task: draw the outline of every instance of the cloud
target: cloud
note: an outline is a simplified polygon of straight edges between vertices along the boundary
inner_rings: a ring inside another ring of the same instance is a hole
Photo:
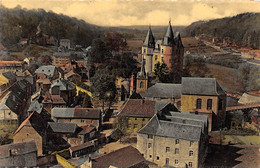
[[[123,0],[101,0],[97,1],[93,0],[85,0],[81,1],[77,0],[73,1],[69,0],[2,0],[2,4],[8,8],[12,8],[18,5],[18,4],[25,8],[29,9],[42,8],[48,11],[51,10],[57,13],[61,13],[84,20],[87,22],[98,25],[107,26],[144,25],[167,25],[170,17],[172,18],[172,23],[175,25],[188,25],[195,21],[201,20],[205,20],[230,16],[245,12],[260,12],[260,3],[246,0],[242,1],[227,1],[223,0],[222,2],[210,0],[192,1],[187,0],[183,1],[157,0],[149,1],[133,0],[129,1]]]

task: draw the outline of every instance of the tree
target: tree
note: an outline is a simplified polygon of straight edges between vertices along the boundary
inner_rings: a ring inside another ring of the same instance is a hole
[[[113,139],[118,140],[120,139],[120,141],[122,137],[127,135],[127,131],[128,119],[125,117],[118,117],[115,124],[115,128],[113,132],[112,137]]]
[[[154,74],[157,79],[161,82],[169,82],[169,74],[168,70],[169,72],[167,65],[164,63],[162,64],[158,62],[159,63],[155,64],[154,70]]]
[[[108,103],[110,108],[110,106],[111,106],[116,97],[116,90],[115,79],[114,75],[110,74],[109,73],[106,69],[100,69],[98,70],[97,70],[94,76],[90,79],[92,84],[91,87],[91,89],[93,96],[103,103],[103,112],[104,110],[104,103]]]
[[[105,42],[100,39],[94,39],[91,46],[92,47],[90,53],[89,57],[89,61],[95,63],[103,63],[108,60],[112,56],[108,49],[106,47]]]
[[[186,56],[184,62],[184,72],[186,72],[186,76],[199,77],[205,77],[206,75],[209,71],[208,67],[206,65],[206,61],[201,58],[197,58],[190,56]]]
[[[107,33],[107,34],[105,38],[105,44],[108,50],[112,52],[112,53],[117,52],[119,52],[121,50],[125,50],[127,47],[127,43],[125,39],[123,38],[122,34],[121,34],[117,32],[111,32]]]

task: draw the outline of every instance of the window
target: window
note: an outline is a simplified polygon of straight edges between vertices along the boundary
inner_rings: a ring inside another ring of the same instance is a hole
[[[129,124],[128,123],[127,128],[130,128],[131,126],[131,124]]]
[[[222,99],[219,99],[218,108],[218,110],[222,110],[222,103],[223,105]]]
[[[166,153],[169,152],[170,152],[170,147],[166,147]]]
[[[175,154],[179,154],[179,149],[177,148],[175,148]]]
[[[145,52],[143,53],[146,53],[146,49],[142,50]]]
[[[144,117],[142,120],[143,121],[145,121]]]
[[[137,128],[137,124],[134,124],[134,128]]]
[[[207,109],[210,110],[212,109],[212,99],[208,99],[207,102]]]
[[[137,120],[137,118],[134,119]]]
[[[151,143],[148,143],[148,148],[151,148]]]
[[[179,144],[179,139],[176,139],[175,142],[175,144]]]
[[[157,60],[158,59],[156,54],[155,56],[155,60]]]
[[[148,139],[152,139],[153,137],[153,135],[148,135]]]
[[[196,109],[201,109],[201,105],[202,101],[199,97],[199,99],[197,99],[196,105]]]
[[[140,83],[140,88],[143,88],[144,86],[144,84],[142,80]]]
[[[176,158],[175,163],[176,164],[178,164],[178,160]]]
[[[84,120],[81,120],[81,123],[84,123]]]
[[[193,156],[193,151],[189,151],[189,156]]]
[[[166,160],[165,164],[168,165],[169,163],[169,158],[166,158]]]
[[[157,160],[159,160],[159,156],[157,156]]]
[[[149,155],[150,158],[152,158],[152,155]]]
[[[190,141],[190,146],[194,145],[193,144],[193,141]]]
[[[28,138],[29,134],[29,133],[26,134]]]
[[[163,48],[162,50],[162,54],[164,52]]]
[[[189,167],[192,167],[192,162],[189,162]]]

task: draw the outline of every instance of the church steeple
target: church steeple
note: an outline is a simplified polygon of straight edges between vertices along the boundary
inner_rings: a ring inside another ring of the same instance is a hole
[[[151,28],[151,26],[149,26],[149,28],[144,42],[143,45],[144,46],[151,48],[154,48],[155,46],[155,41]]]
[[[165,35],[163,39],[163,45],[175,45],[174,36],[171,24],[171,20],[169,20],[169,24],[166,31]]]

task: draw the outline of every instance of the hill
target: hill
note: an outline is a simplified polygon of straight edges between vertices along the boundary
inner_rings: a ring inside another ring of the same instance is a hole
[[[210,35],[208,36],[212,37],[233,41],[245,46],[249,46],[255,49],[260,49],[260,13],[244,13],[233,17],[229,17],[207,21],[201,21],[192,23],[190,26],[186,27],[186,33],[189,35],[194,36],[202,34]]]
[[[82,20],[81,20],[60,14],[57,14],[51,11],[47,12],[43,9],[31,10],[23,9],[19,6],[13,9],[8,9],[0,5],[0,39],[4,46],[8,48],[9,47],[16,44],[23,38],[34,40],[37,33],[41,32],[48,37],[52,37],[53,41],[58,41],[59,39],[66,38],[71,40],[73,44],[77,44],[81,45],[85,47],[90,45],[93,38],[99,37],[103,34],[99,26],[89,24]]]

